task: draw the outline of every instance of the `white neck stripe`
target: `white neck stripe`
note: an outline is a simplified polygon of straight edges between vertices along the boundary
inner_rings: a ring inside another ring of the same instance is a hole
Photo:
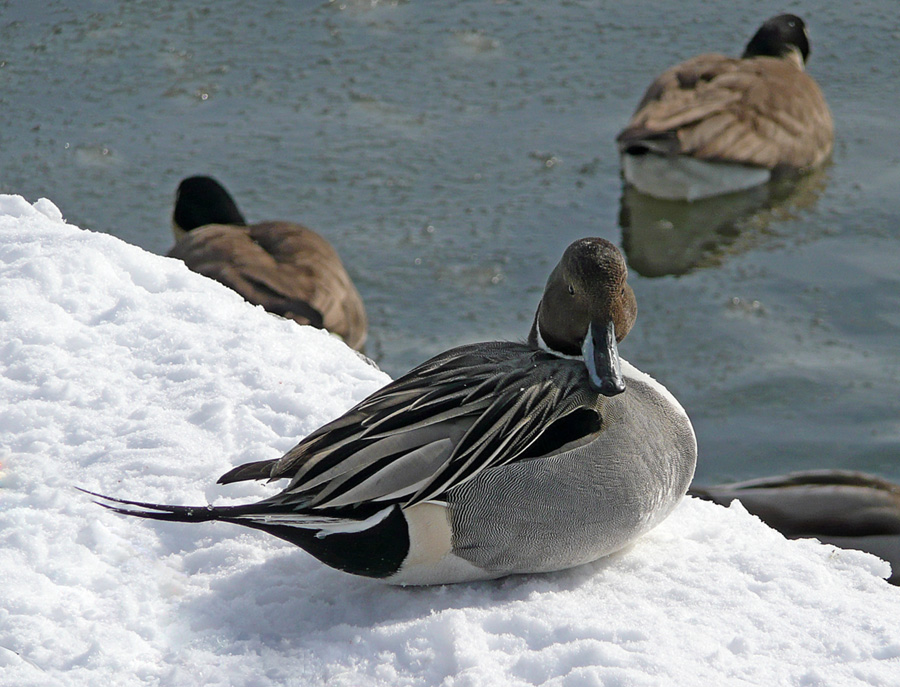
[[[582,356],[574,355],[568,355],[551,348],[544,339],[541,333],[539,318],[535,323],[536,325],[537,343],[539,348],[555,356],[570,360],[582,360]]]

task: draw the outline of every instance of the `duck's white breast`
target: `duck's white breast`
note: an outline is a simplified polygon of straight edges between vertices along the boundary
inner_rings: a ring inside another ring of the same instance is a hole
[[[403,510],[409,530],[410,550],[400,569],[384,581],[392,584],[409,585],[426,585],[462,582],[493,578],[498,576],[474,565],[470,562],[457,556],[453,551],[453,535],[449,507],[445,504],[425,502]]]

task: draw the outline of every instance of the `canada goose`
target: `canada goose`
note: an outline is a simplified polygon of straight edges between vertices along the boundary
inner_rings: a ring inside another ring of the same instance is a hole
[[[900,485],[878,477],[859,472],[832,470],[813,470],[757,479],[744,482],[707,487],[693,486],[688,494],[726,506],[738,499],[748,511],[789,538],[812,538],[844,548],[866,551],[892,563],[892,575],[888,581],[900,586]]]
[[[741,58],[732,58],[717,54],[702,54],[668,69],[650,85],[625,129],[617,137],[624,179],[645,194],[669,200],[691,200],[749,188],[767,182],[773,173],[807,170],[819,166],[829,157],[833,146],[833,120],[820,88],[803,69],[811,50],[805,23],[796,15],[784,14],[767,20],[749,42]]]
[[[367,319],[362,301],[334,248],[320,235],[299,224],[287,222],[266,222],[248,225],[228,192],[214,179],[203,176],[185,178],[178,187],[173,215],[173,227],[176,243],[167,255],[181,260],[192,270],[220,282],[236,291],[251,303],[263,306],[269,312],[338,334],[350,347],[362,351],[367,333]]]

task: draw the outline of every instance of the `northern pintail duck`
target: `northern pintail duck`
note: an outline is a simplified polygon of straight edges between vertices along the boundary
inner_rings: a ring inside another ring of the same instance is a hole
[[[729,484],[706,487],[691,487],[689,494],[726,506],[738,499],[748,511],[789,538],[813,538],[843,548],[866,551],[888,561],[893,569],[888,582],[900,586],[900,485],[878,477],[855,471],[817,470],[799,472]]]
[[[820,88],[803,69],[811,51],[807,31],[802,19],[789,13],[768,19],[749,42],[741,58],[732,58],[719,54],[702,54],[668,69],[650,85],[625,129],[617,137],[624,179],[643,193],[663,199],[690,200],[745,189],[767,182],[773,173],[807,170],[819,166],[830,156],[833,145],[833,120]]]
[[[178,187],[172,221],[176,244],[167,255],[181,260],[192,270],[230,287],[251,303],[262,306],[269,312],[337,334],[351,347],[362,351],[367,333],[367,318],[361,298],[334,248],[319,234],[299,224],[280,221],[248,225],[229,193],[214,179],[203,176],[185,178]]]
[[[681,500],[691,480],[696,462],[696,439],[685,410],[663,386],[619,357],[617,346],[635,321],[636,304],[621,253],[605,239],[589,238],[572,243],[550,276],[526,343],[492,342],[461,346],[438,355],[366,398],[344,415],[313,432],[280,459],[243,464],[220,477],[219,482],[291,479],[285,490],[260,502],[236,506],[183,507],[106,498],[112,510],[153,519],[188,522],[227,521],[262,530],[299,546],[323,562],[346,572],[401,584],[442,584],[564,569],[612,554],[661,522]]]

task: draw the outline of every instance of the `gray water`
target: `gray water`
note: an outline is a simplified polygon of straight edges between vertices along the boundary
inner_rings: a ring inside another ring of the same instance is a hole
[[[640,310],[636,327],[619,349],[625,357],[666,384],[690,412],[700,441],[699,482],[721,481],[816,467],[862,469],[900,480],[900,269],[900,126],[900,21],[894,2],[711,3],[473,0],[466,2],[215,2],[8,0],[0,3],[0,192],[53,199],[68,221],[162,253],[170,247],[169,218],[175,187],[184,176],[208,173],[224,181],[249,219],[301,220],[336,245],[366,302],[371,323],[369,353],[393,376],[447,347],[476,340],[524,338],[548,273],[569,241],[600,235],[626,248]],[[805,17],[812,33],[810,72],[821,84],[836,119],[837,141],[832,165],[787,192],[772,189],[702,206],[661,207],[623,195],[613,141],[653,76],[672,64],[699,52],[738,53],[763,19],[787,9]]]

